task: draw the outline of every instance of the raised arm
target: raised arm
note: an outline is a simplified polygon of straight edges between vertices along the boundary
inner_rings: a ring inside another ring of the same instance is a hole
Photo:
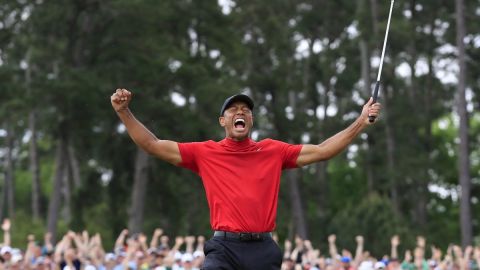
[[[371,104],[373,103],[372,97],[363,107],[361,115],[348,127],[329,138],[320,144],[319,145],[305,144],[302,148],[296,163],[299,167],[317,162],[330,159],[339,153],[349,145],[365,127],[371,124],[368,117],[373,115],[377,118],[380,108],[380,103]]]
[[[328,236],[329,252],[330,256],[334,263],[334,265],[337,265],[338,263],[338,253],[336,245],[336,235],[332,234]]]
[[[364,259],[363,257],[364,247],[364,237],[360,235],[359,235],[355,238],[357,245],[355,255],[353,262],[353,265],[356,269]]]
[[[11,246],[11,239],[10,232],[11,224],[9,219],[7,218],[5,219],[4,219],[2,224],[1,227],[3,231],[4,235],[3,245],[6,246]]]
[[[123,123],[133,141],[141,148],[148,153],[160,159],[175,165],[181,162],[181,156],[176,142],[167,140],[160,140],[139,121],[134,116],[128,107],[129,103],[132,98],[132,93],[125,89],[117,89],[115,93],[111,97],[111,102],[112,106]]]
[[[115,250],[120,249],[124,247],[125,240],[128,234],[128,230],[127,229],[123,229],[117,238],[115,242],[114,248]]]
[[[152,248],[154,249],[158,247],[158,241],[159,237],[163,234],[163,230],[160,228],[156,228],[152,236],[150,244],[150,248]]]
[[[397,235],[395,235],[391,237],[391,255],[390,253],[391,258],[399,259],[398,258],[398,247],[400,243],[400,237]]]

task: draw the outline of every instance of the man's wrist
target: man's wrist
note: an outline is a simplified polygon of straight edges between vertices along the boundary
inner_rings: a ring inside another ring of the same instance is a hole
[[[130,111],[128,107],[123,107],[125,108],[121,108],[117,110],[115,110],[117,114],[129,113]]]

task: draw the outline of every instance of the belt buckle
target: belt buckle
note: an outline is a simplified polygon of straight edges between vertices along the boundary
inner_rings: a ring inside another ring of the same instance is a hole
[[[240,233],[239,235],[239,239],[242,241],[251,241],[252,239],[252,235],[249,233]]]
[[[259,233],[252,233],[251,236],[252,241],[259,241],[263,240],[263,234]]]
[[[263,235],[260,233],[240,233],[239,235],[239,239],[242,241],[259,241],[263,240]]]

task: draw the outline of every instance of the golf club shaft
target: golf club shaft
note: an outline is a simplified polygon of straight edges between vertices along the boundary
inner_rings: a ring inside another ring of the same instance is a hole
[[[382,71],[385,53],[389,30],[390,26],[391,18],[394,2],[394,0],[392,0],[391,3],[389,13],[386,30],[381,56],[379,69],[378,71],[376,84],[374,90],[372,98],[373,98],[373,103],[377,102],[378,93],[380,86],[381,75]],[[374,122],[375,121],[375,117],[373,116],[369,116],[369,120],[370,122]]]

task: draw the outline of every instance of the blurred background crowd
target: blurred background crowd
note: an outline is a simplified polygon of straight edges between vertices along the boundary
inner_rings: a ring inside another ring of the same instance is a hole
[[[19,247],[12,247],[10,239],[10,222],[7,220],[2,223],[3,241],[0,248],[0,269],[57,270],[120,270],[124,269],[141,270],[190,270],[201,269],[204,258],[203,246],[206,240],[205,236],[178,236],[170,238],[158,227],[154,232],[150,239],[143,233],[130,234],[127,228],[121,232],[115,242],[113,249],[107,250],[102,243],[102,238],[100,234],[91,235],[86,231],[78,232],[68,231],[57,243],[53,243],[51,233],[46,233],[42,239],[37,239],[32,235],[28,235],[26,245]],[[294,241],[287,239],[280,243],[276,233],[274,238],[284,252],[282,270],[439,270],[478,270],[480,265],[480,246],[468,246],[463,248],[458,245],[451,244],[445,251],[432,244],[428,244],[424,236],[417,236],[415,246],[404,248],[404,254],[399,254],[400,238],[397,234],[390,238],[390,250],[385,250],[384,254],[371,254],[367,248],[369,243],[365,243],[363,236],[356,236],[356,249],[352,251],[338,247],[336,243],[337,235],[328,235],[328,250],[324,252],[313,246],[310,240],[296,236]]]

